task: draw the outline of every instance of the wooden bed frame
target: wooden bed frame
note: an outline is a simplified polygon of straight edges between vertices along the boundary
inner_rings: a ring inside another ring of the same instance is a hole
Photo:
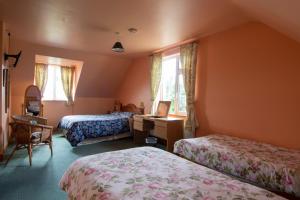
[[[140,108],[138,107],[134,104],[130,103],[131,104],[128,104],[124,106],[123,107],[121,103],[120,107],[122,112],[131,112],[135,114],[142,114],[140,115],[144,114],[144,108]]]
[[[121,112],[131,112],[137,115],[143,115],[144,113],[144,108],[139,108],[134,104],[130,103],[124,106],[121,105],[123,104],[120,104]],[[130,135],[133,135],[133,117],[132,117],[130,118],[129,119]]]

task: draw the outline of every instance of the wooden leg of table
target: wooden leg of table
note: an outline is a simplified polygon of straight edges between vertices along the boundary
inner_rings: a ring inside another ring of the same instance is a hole
[[[53,150],[52,145],[52,141],[49,142],[49,147],[51,152],[51,156],[53,156]]]
[[[29,158],[30,167],[32,164],[32,145],[30,144],[29,143],[27,147]]]
[[[174,142],[170,140],[167,140],[167,149],[166,147],[167,151],[172,152],[173,152],[173,148]]]
[[[7,165],[10,160],[13,156],[18,147],[17,145],[16,145],[13,150],[9,157],[8,158],[5,164],[5,167]]]

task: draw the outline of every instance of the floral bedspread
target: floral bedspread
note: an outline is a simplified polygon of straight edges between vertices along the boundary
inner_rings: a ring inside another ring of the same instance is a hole
[[[190,139],[183,139],[176,142],[174,146],[174,152],[186,158],[195,162],[209,167],[241,178],[264,187],[277,191],[281,191],[295,195],[300,196],[300,150],[293,150],[277,147],[271,145],[223,135],[210,135],[202,137]]]
[[[64,116],[59,123],[58,128],[65,129],[67,130],[66,137],[72,146],[77,146],[77,144],[81,142],[87,138],[95,138],[103,136],[108,136],[121,133],[128,132],[130,130],[128,118],[132,116],[134,113],[126,112],[114,112],[116,113],[101,115],[76,115]]]
[[[124,150],[109,152],[94,155],[81,158],[72,163],[61,179],[59,186],[67,193],[70,200],[99,199],[103,200],[110,199],[116,200],[119,199],[143,199],[147,200],[152,199],[159,199],[163,200],[174,199],[200,199],[207,200],[220,199],[224,200],[229,199],[267,199],[278,200],[283,198],[263,189],[244,183],[218,172],[192,162],[165,151],[151,147],[141,147]]]

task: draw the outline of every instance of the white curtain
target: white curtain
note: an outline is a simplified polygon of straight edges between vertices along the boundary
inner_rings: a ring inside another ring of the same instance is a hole
[[[197,127],[198,127],[198,122],[196,116],[194,98],[195,100],[195,86],[196,74],[197,52],[197,43],[189,43],[191,44],[187,44],[180,47],[180,56],[181,64],[183,71],[184,86],[186,95],[186,104],[187,118],[186,118],[184,134],[185,138],[190,138],[195,136],[195,132]]]
[[[150,57],[151,59],[151,85],[151,98],[152,106],[151,113],[154,114],[155,112],[155,106],[154,102],[157,96],[160,84],[162,72],[162,54],[160,53],[156,54],[155,54]]]
[[[67,103],[70,104],[68,105],[73,104],[73,90],[74,82],[75,68],[73,67],[61,66],[61,79],[63,87],[64,92],[67,98]]]
[[[42,97],[43,96],[47,82],[48,76],[48,66],[47,64],[37,63],[35,65],[35,78],[34,76],[35,85],[40,89],[41,93]]]

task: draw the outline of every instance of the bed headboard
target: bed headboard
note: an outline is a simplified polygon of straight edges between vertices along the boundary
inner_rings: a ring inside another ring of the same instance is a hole
[[[134,104],[126,104],[128,105],[121,106],[121,111],[126,112],[131,112],[137,114],[144,114],[144,108],[139,108]]]

